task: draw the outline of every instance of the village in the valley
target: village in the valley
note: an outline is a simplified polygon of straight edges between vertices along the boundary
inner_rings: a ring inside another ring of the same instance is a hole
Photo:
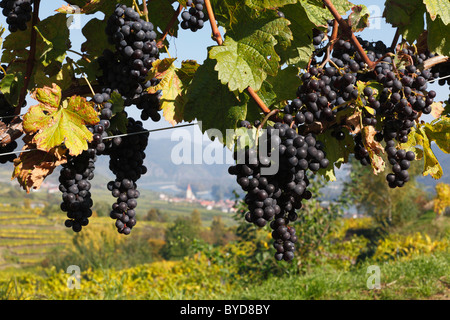
[[[213,200],[209,200],[196,197],[195,193],[192,190],[191,186],[188,184],[184,197],[167,195],[162,193],[159,195],[159,199],[165,201],[169,203],[196,203],[208,210],[219,210],[226,213],[233,212],[237,211],[234,207],[235,203],[235,200],[225,199],[217,201]]]

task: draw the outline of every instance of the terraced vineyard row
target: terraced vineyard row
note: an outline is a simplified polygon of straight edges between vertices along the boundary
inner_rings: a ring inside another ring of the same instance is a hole
[[[41,262],[51,250],[59,246],[65,246],[71,242],[73,235],[67,232],[63,225],[63,215],[60,219],[54,216],[48,217],[41,214],[39,210],[29,209],[24,209],[17,210],[1,208],[0,213],[0,269],[14,265],[21,266],[33,265]]]

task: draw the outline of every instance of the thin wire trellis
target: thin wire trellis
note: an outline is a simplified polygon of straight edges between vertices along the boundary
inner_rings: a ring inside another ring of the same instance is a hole
[[[170,127],[166,127],[155,129],[145,130],[137,132],[121,134],[119,135],[110,136],[103,138],[103,140],[107,140],[119,137],[131,136],[140,134],[149,133],[168,130],[182,128],[197,125],[197,123],[192,123],[188,124]],[[25,153],[33,151],[37,151],[39,149],[29,149],[27,150],[19,150],[6,153],[0,153],[0,157],[2,156],[6,156],[10,155],[15,154]]]

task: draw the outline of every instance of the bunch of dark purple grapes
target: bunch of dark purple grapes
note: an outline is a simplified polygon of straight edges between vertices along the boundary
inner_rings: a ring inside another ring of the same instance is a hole
[[[0,121],[6,124],[9,124],[13,118],[14,112],[14,108],[7,100],[4,94],[0,90]],[[5,76],[3,70],[7,70],[7,65],[2,65],[2,69],[0,69],[0,80],[2,80]]]
[[[450,60],[446,59],[448,61],[442,62],[432,66],[430,70],[424,70],[428,80],[429,78],[429,83],[434,83],[436,80],[440,86],[446,86],[444,85],[450,86]],[[428,51],[418,54],[414,54],[410,51],[408,52],[411,56],[415,64],[420,66],[427,60],[435,57],[439,57],[439,55],[432,53]]]
[[[148,144],[149,133],[144,130],[142,122],[136,121],[132,118],[128,118],[127,135],[123,137],[116,137],[112,139],[112,147],[107,151],[110,158],[109,168],[114,173],[116,177],[115,181],[111,181],[107,184],[108,189],[117,200],[112,206],[112,210],[109,217],[116,220],[116,226],[119,233],[128,235],[136,224],[136,214],[137,200],[140,194],[137,188],[136,181],[148,171],[144,164],[145,154],[145,150]]]
[[[115,91],[121,94],[125,102],[125,106],[136,105],[142,112],[142,118],[146,120],[150,118],[155,121],[159,121],[160,117],[156,115],[160,109],[160,92],[153,94],[148,94],[148,89],[158,83],[157,79],[147,80],[147,75],[153,64],[159,58],[159,50],[156,43],[157,34],[154,30],[153,24],[142,19],[136,11],[129,7],[121,4],[117,5],[114,13],[109,17],[106,32],[109,42],[115,46],[117,51],[105,50],[103,55],[97,60],[103,72],[103,74],[98,81],[103,85],[105,93],[110,94]]]
[[[62,165],[62,169],[60,172],[59,182],[60,182],[59,188],[62,193],[62,197],[63,201],[61,205],[62,211],[67,212],[68,219],[65,222],[66,227],[71,228],[76,232],[80,232],[83,226],[87,226],[89,222],[89,218],[92,214],[91,208],[93,204],[90,191],[91,185],[89,181],[94,178],[95,163],[97,159],[97,155],[101,155],[107,148],[106,142],[110,140],[103,140],[108,136],[107,131],[110,127],[111,111],[112,105],[109,101],[111,97],[106,93],[94,95],[92,100],[95,104],[95,110],[99,112],[99,123],[95,125],[87,126],[88,130],[93,134],[93,139],[88,145],[88,149],[78,156],[71,157],[66,164]],[[105,115],[105,110],[109,110],[109,113]]]
[[[65,222],[65,226],[72,229],[76,232],[80,232],[83,226],[87,226],[92,213],[91,208],[93,204],[90,191],[91,185],[90,181],[94,176],[95,164],[97,157],[95,148],[89,147],[89,149],[76,157],[71,157],[66,164],[62,165],[59,180],[60,184],[59,189],[62,193],[61,211],[67,212],[67,219]]]
[[[27,23],[31,20],[32,16],[32,10],[33,0],[2,0],[0,3],[0,8],[3,8],[2,13],[6,18],[6,22],[8,25],[8,30],[12,33],[19,31],[25,31],[27,28]]]
[[[365,62],[351,42],[340,39],[334,45],[330,61],[322,66],[314,59],[307,73],[302,75],[303,83],[297,93],[297,97],[283,111],[289,116],[293,114],[297,126],[308,125],[315,121],[322,123],[335,121],[337,113],[353,103],[358,99],[366,106],[371,107],[372,112],[363,109],[362,120],[362,126],[373,126],[377,132],[376,138],[379,142],[383,141],[392,148],[392,143],[402,156],[406,151],[401,149],[400,144],[408,142],[408,135],[421,114],[429,114],[436,94],[433,90],[427,92],[427,84],[435,79],[441,73],[428,70],[422,70],[411,64],[398,70],[394,65],[394,60],[390,54],[393,52],[380,41],[371,42],[358,38],[369,59],[374,62],[378,62],[373,71],[369,70]],[[390,187],[401,187],[408,179],[405,170],[408,165],[403,161],[402,170],[398,170],[399,162],[406,159],[388,154],[388,159],[391,164],[396,178],[394,183],[391,173],[387,178]],[[355,143],[354,149],[355,157],[364,165],[369,165],[371,161],[360,133],[353,136]],[[419,64],[434,55],[416,54],[408,49],[403,49],[396,54],[401,58],[410,61],[415,61]],[[358,81],[365,82],[371,81],[380,83],[383,87],[375,92],[371,86],[366,86],[361,93],[356,85]],[[346,138],[341,125],[337,123],[332,135],[339,140]],[[406,161],[414,160],[410,152]]]
[[[260,139],[260,145],[267,145],[268,154],[248,148],[241,157],[239,152],[235,153],[236,165],[229,167],[229,173],[236,176],[237,182],[246,193],[244,200],[249,210],[245,216],[247,222],[252,223],[261,228],[269,224],[272,230],[272,235],[276,252],[275,256],[276,260],[291,261],[294,256],[295,244],[297,240],[294,227],[288,226],[290,222],[296,221],[298,217],[296,210],[301,209],[303,199],[309,199],[313,196],[308,189],[309,181],[307,175],[308,171],[316,172],[321,168],[326,168],[329,164],[321,143],[312,134],[302,135],[298,134],[296,130],[285,123],[276,123],[273,127],[269,126]],[[246,121],[243,126],[249,127]]]
[[[341,72],[333,66],[329,66],[324,68],[319,68],[311,65],[310,70],[302,75],[303,84],[297,89],[297,98],[293,99],[291,103],[285,107],[284,111],[285,115],[290,115],[294,114],[293,116],[297,125],[310,124],[316,121],[323,123],[334,121],[337,113],[345,108],[350,101],[358,97],[358,91],[356,87],[356,75],[350,72],[346,73]]]
[[[181,28],[186,30],[189,29],[194,32],[198,30],[203,28],[204,22],[208,20],[207,16],[204,12],[204,4],[205,6],[204,0],[188,0],[186,3],[186,8],[190,8],[182,12],[181,17],[182,19],[181,24]]]
[[[17,157],[17,155],[11,152],[15,151],[18,146],[17,142],[15,141],[13,141],[4,146],[0,145],[0,164],[4,164],[9,162],[13,162]],[[3,155],[6,154],[8,155]]]

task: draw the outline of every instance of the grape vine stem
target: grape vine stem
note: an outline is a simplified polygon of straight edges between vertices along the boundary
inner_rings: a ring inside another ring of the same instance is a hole
[[[92,94],[92,91],[97,92],[101,92],[102,86],[98,85],[91,85],[93,86],[85,85],[82,85],[78,86],[74,86],[67,89],[62,92],[62,99],[65,99],[74,95],[78,95],[83,96]]]
[[[350,40],[355,47],[358,52],[361,56],[366,64],[368,65],[370,69],[374,69],[376,63],[370,60],[356,37],[353,32],[351,28],[348,24],[345,19],[342,18],[342,17],[334,6],[331,0],[322,0],[322,1],[327,8],[338,22],[340,27],[342,28],[342,30],[350,36]]]
[[[84,60],[89,63],[91,63],[91,60],[84,54],[71,49],[67,50],[67,51],[78,55]]]
[[[147,22],[149,22],[149,13],[147,4],[147,0],[143,0],[143,13]]]
[[[265,123],[272,117],[276,116],[279,112],[279,110],[277,109],[275,109],[266,114],[265,118],[263,120],[257,128],[256,134],[255,137],[256,144],[258,144],[259,138],[259,134]]]
[[[213,36],[212,37],[215,42],[220,46],[224,43],[222,36],[218,28],[213,10],[210,0],[205,0],[205,6],[207,10],[212,31]],[[248,86],[247,91],[257,104],[259,108],[263,111],[265,115],[271,114],[271,111],[262,100],[258,95],[253,88],[249,87]],[[276,114],[271,115],[271,120],[278,122],[282,122]]]
[[[14,114],[19,115],[26,99],[27,91],[30,82],[34,67],[36,50],[37,32],[35,28],[38,22],[39,18],[39,14],[40,0],[34,0],[34,6],[32,20],[31,31],[30,48],[29,55],[27,60],[27,64],[26,73],[24,79],[24,83],[19,96],[19,101],[15,109]]]
[[[157,47],[160,48],[164,47],[164,42],[171,29],[172,29],[176,21],[178,21],[177,19],[182,10],[182,8],[181,4],[180,4],[177,9],[174,13],[171,19],[163,32],[163,35],[157,43]]]
[[[205,0],[205,4],[208,14],[211,27],[212,28],[213,38],[218,44],[218,45],[222,45],[223,43],[223,39],[217,25],[214,13],[210,0]]]
[[[397,27],[395,35],[390,48],[392,50],[394,50],[398,42],[400,36],[400,32],[398,28]]]
[[[329,40],[329,44],[327,46],[326,54],[320,66],[320,68],[323,68],[330,59],[331,52],[338,35],[339,24],[337,20],[335,19],[333,23],[333,28],[332,33]]]

